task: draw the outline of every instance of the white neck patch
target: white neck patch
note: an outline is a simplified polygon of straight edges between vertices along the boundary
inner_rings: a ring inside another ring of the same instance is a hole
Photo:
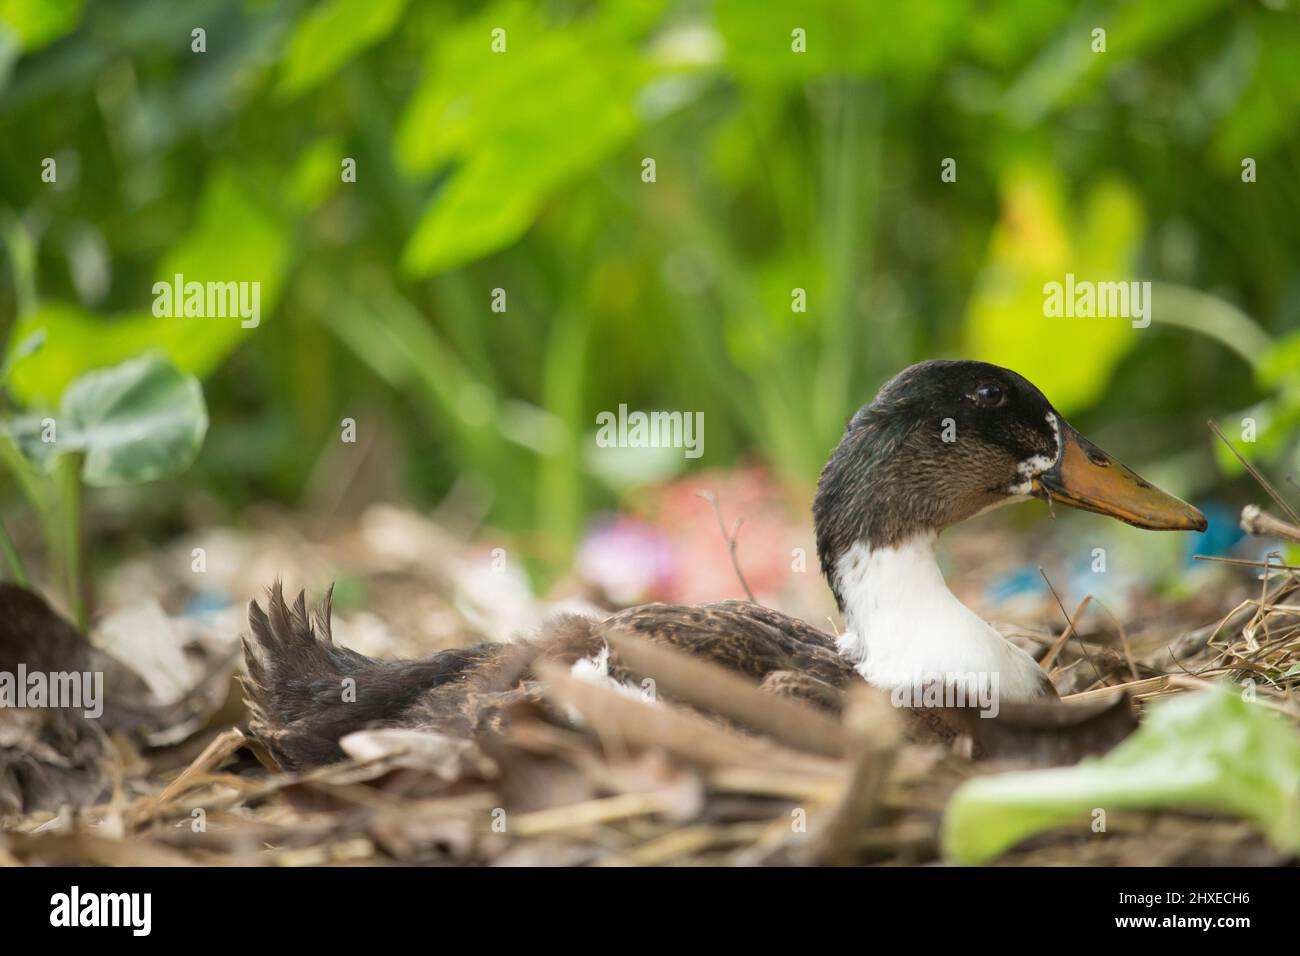
[[[860,541],[843,554],[834,568],[847,626],[837,643],[840,653],[853,662],[867,682],[889,689],[931,681],[935,675],[995,675],[1003,700],[1026,700],[1042,696],[1044,673],[1030,655],[1015,646],[960,602],[946,586],[935,556],[936,532],[923,532],[895,547],[870,549]]]

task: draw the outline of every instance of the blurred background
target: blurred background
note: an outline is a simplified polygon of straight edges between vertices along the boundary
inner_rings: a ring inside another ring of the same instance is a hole
[[[1135,587],[1195,592],[1190,552],[1225,553],[1237,544],[1237,511],[1260,493],[1205,427],[1209,416],[1284,489],[1296,464],[1300,390],[1300,21],[1291,2],[1053,3],[1029,0],[442,3],[329,0],[320,3],[0,0],[0,332],[10,358],[3,414],[11,426],[0,504],[11,547],[39,582],[66,576],[50,555],[129,596],[196,569],[193,542],[224,540],[226,584],[190,588],[186,601],[241,602],[246,579],[262,585],[323,537],[336,546],[300,583],[340,580],[342,607],[377,603],[374,585],[349,586],[348,562],[368,547],[380,562],[458,553],[508,577],[518,594],[579,593],[603,602],[740,597],[712,493],[750,583],[760,597],[824,620],[830,603],[818,578],[807,507],[820,467],[851,413],[902,366],[934,356],[988,359],[1025,373],[1087,435],[1155,482],[1202,505],[1213,521],[1207,536],[1152,535],[1033,504],[993,515],[952,536],[955,559],[977,569],[978,603],[999,608],[1025,595],[1042,611],[1041,553],[1052,556],[1067,603],[1101,590],[1130,612]],[[16,462],[20,423],[62,405],[82,375],[153,354],[200,383],[208,425],[200,447],[170,477],[81,474],[85,488]],[[704,413],[704,455],[596,447],[596,415],[620,406]],[[1151,281],[1154,321],[1044,317],[1043,285],[1066,277]],[[154,317],[152,284],[179,273],[188,280],[261,282],[261,321]],[[479,604],[507,607],[497,586]],[[121,568],[152,563],[153,579]]]

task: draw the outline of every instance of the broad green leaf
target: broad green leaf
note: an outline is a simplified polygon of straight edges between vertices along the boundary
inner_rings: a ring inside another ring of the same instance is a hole
[[[152,349],[164,354],[180,368],[200,375],[209,373],[239,340],[205,319],[158,319],[147,312],[135,312],[111,316],[97,316],[69,303],[50,302],[21,318],[15,329],[15,340],[43,332],[48,346],[12,368],[9,391],[27,407],[56,406],[69,383],[94,367],[114,364]],[[232,320],[235,332],[248,332],[240,329],[238,320]]]
[[[288,44],[280,74],[278,93],[288,99],[317,85],[355,55],[388,36],[397,24],[406,6],[406,0],[328,0],[316,6],[303,17]]]
[[[0,0],[0,31],[6,31],[17,37],[21,49],[29,53],[39,50],[76,28],[82,15],[85,0]]]
[[[1086,829],[1091,811],[1177,809],[1218,812],[1249,820],[1283,851],[1300,851],[1300,738],[1292,727],[1260,706],[1245,702],[1239,694],[1216,688],[1153,702],[1139,730],[1108,754],[1073,767],[993,775],[966,782],[953,795],[945,812],[942,840],[945,857],[965,865],[985,863],[1032,834],[1076,820]]]
[[[80,476],[91,486],[106,486],[144,482],[174,475],[188,467],[200,449],[209,422],[200,383],[156,355],[147,355],[81,376],[66,389],[58,416],[29,415],[15,422],[12,431],[27,457],[49,472],[60,454],[78,453],[84,457]],[[43,417],[53,418],[52,441],[45,440]]]
[[[213,170],[205,183],[194,227],[164,259],[154,276],[158,281],[171,282],[176,274],[182,274],[186,281],[255,282],[260,283],[260,306],[263,318],[275,309],[283,287],[289,259],[289,229],[282,217],[257,198],[245,183],[243,176],[233,165],[222,165]]]
[[[966,312],[965,335],[968,356],[1012,368],[1038,385],[1054,405],[1067,415],[1094,402],[1106,389],[1111,373],[1124,355],[1148,332],[1124,317],[1050,317],[1044,314],[1045,286],[1052,282],[1066,284],[1068,274],[1087,282],[1132,281],[1138,278],[1132,271],[1144,227],[1144,215],[1139,200],[1127,186],[1111,180],[1092,188],[1079,211],[1067,208],[1061,176],[1045,165],[1017,167],[1007,175],[1002,191],[1002,213],[992,235],[986,260]]]
[[[441,41],[400,123],[394,145],[397,164],[408,177],[426,179],[441,169],[450,168],[449,180],[434,194],[402,255],[407,274],[423,276],[464,264],[516,241],[531,224],[549,193],[574,176],[597,163],[630,137],[639,123],[633,103],[637,81],[645,77],[636,48],[588,25],[551,28],[535,9],[507,4],[461,26]],[[503,29],[506,52],[492,52],[492,30]]]
[[[180,369],[203,377],[213,371],[237,346],[256,333],[256,328],[245,328],[238,316],[184,317],[182,308],[169,315],[155,316],[149,307],[112,316],[96,316],[71,303],[48,302],[19,318],[10,341],[19,342],[42,329],[47,337],[45,347],[13,368],[9,390],[24,406],[54,406],[71,380],[92,369],[116,363],[151,349],[161,351]],[[233,171],[219,167],[205,185],[195,225],[159,265],[156,280],[171,285],[179,273],[186,282],[259,282],[259,324],[274,310],[282,290],[289,256],[287,228],[252,199]],[[140,298],[153,295],[153,289],[143,289]]]

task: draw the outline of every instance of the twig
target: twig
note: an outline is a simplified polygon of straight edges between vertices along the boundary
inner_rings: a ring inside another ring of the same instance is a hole
[[[711,711],[772,737],[782,744],[805,752],[834,757],[843,756],[844,744],[841,725],[821,712],[792,698],[779,697],[760,689],[757,684],[738,673],[672,648],[652,644],[627,631],[613,630],[605,634],[605,639],[623,665],[639,675],[654,677],[657,692],[685,704]]]
[[[716,495],[707,491],[702,491],[697,494],[712,504],[720,531],[727,543],[731,561],[734,570],[746,595],[751,603],[758,603],[755,598],[738,564],[737,551],[737,535],[744,519],[738,518],[731,533],[727,532]]]
[[[1047,652],[1039,662],[1040,666],[1045,670],[1050,670],[1054,664],[1060,652],[1070,637],[1076,634],[1076,627],[1074,621],[1079,620],[1093,598],[1089,593],[1079,604],[1072,617],[1067,617],[1067,625],[1060,635],[1050,646]]]
[[[657,866],[688,858],[704,850],[727,844],[745,844],[756,838],[764,827],[761,823],[748,821],[729,825],[703,824],[683,827],[671,830],[617,855],[598,861],[592,865],[600,867]]]
[[[661,749],[699,767],[736,766],[836,776],[843,772],[842,762],[793,750],[764,738],[751,736],[709,720],[699,714],[663,703],[654,704],[630,698],[608,686],[592,684],[570,675],[568,668],[549,661],[538,661],[535,666],[547,697],[561,706],[575,710],[586,726],[592,729],[607,748],[614,744]]]
[[[1155,677],[1145,678],[1096,689],[1082,691],[1067,695],[1061,700],[1072,703],[1087,703],[1100,699],[1104,699],[1118,691],[1125,691],[1136,699],[1163,694],[1168,690],[1175,675],[1160,675]]]
[[[1047,584],[1067,622],[1067,632],[1073,629],[1074,625],[1059,595],[1047,575],[1045,569],[1039,567],[1040,573]],[[1105,686],[1106,681],[1088,651],[1085,642],[1079,639],[1076,631],[1076,638],[1085,657],[1093,669],[1099,681]]]
[[[1192,560],[1206,561],[1276,570],[1295,572],[1300,571],[1300,566],[1296,566],[1277,563],[1270,560],[1262,560],[1240,559],[1206,555],[1194,555]]]
[[[1295,524],[1300,525],[1300,515],[1280,495],[1267,480],[1235,447],[1226,436],[1220,427],[1210,418],[1207,423],[1211,430],[1224,442],[1245,468],[1269,495],[1287,514]]]
[[[794,854],[805,862],[821,865],[844,865],[854,861],[855,837],[876,815],[881,790],[892,767],[901,732],[900,722],[887,697],[877,690],[861,687],[851,698],[844,712],[844,727],[851,768],[840,794],[822,823],[810,834],[807,845]]]
[[[645,815],[671,813],[681,802],[681,798],[670,791],[650,791],[618,794],[610,797],[598,798],[575,804],[548,808],[519,815],[510,823],[510,832],[522,837],[537,836],[604,824]]]
[[[1098,605],[1116,626],[1130,671],[1131,676],[1134,681],[1140,679],[1139,675],[1125,627],[1116,615],[1105,605],[1097,600]]]
[[[1242,509],[1240,524],[1243,530],[1252,535],[1281,537],[1293,541],[1300,542],[1300,527],[1281,520],[1264,511],[1256,505],[1251,504]]]
[[[168,804],[190,787],[195,780],[200,779],[243,745],[245,741],[245,735],[235,727],[223,732],[211,741],[195,760],[158,795],[156,803],[160,806]]]

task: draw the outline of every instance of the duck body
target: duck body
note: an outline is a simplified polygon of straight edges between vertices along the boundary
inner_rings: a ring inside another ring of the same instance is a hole
[[[509,704],[529,695],[537,660],[560,662],[581,677],[635,689],[641,676],[621,664],[605,637],[617,630],[678,649],[749,676],[764,689],[837,711],[845,688],[862,679],[887,691],[941,737],[984,725],[961,692],[973,693],[981,716],[1030,715],[1059,735],[1070,720],[1091,721],[1097,709],[1067,707],[1072,716],[1039,713],[1044,704],[1061,708],[1053,685],[1031,656],[1010,643],[958,600],[946,586],[934,555],[940,531],[992,508],[1034,497],[1108,515],[1147,529],[1204,529],[1199,511],[1147,483],[1076,432],[1030,382],[1012,371],[982,362],[924,362],[902,371],[853,416],[821,475],[812,508],[820,563],[844,620],[844,631],[835,637],[790,616],[752,603],[731,601],[691,606],[652,604],[621,611],[600,620],[567,615],[515,644],[487,644],[451,650],[420,661],[380,662],[332,644],[328,606],[313,624],[301,595],[292,609],[274,587],[265,613],[255,602],[250,608],[251,639],[245,642],[252,730],[288,768],[337,760],[343,734],[370,726],[422,727],[463,737],[495,726]],[[351,677],[356,698],[342,702],[339,682]]]
[[[644,675],[626,666],[605,638],[612,633],[630,634],[659,645],[675,648],[749,677],[770,693],[797,698],[834,713],[841,709],[843,690],[861,679],[853,664],[839,653],[835,638],[796,618],[750,602],[728,601],[691,605],[647,604],[602,618],[565,614],[545,623],[538,633],[511,643],[488,642],[411,661],[381,661],[333,643],[328,598],[317,616],[308,615],[303,594],[290,606],[278,584],[271,589],[265,613],[256,602],[250,608],[250,637],[245,643],[250,728],[283,767],[297,769],[331,762],[344,756],[338,741],[349,732],[369,727],[411,727],[454,736],[472,736],[498,729],[503,713],[513,704],[535,697],[536,665],[540,662],[560,663],[585,680],[609,684],[639,696]]]

